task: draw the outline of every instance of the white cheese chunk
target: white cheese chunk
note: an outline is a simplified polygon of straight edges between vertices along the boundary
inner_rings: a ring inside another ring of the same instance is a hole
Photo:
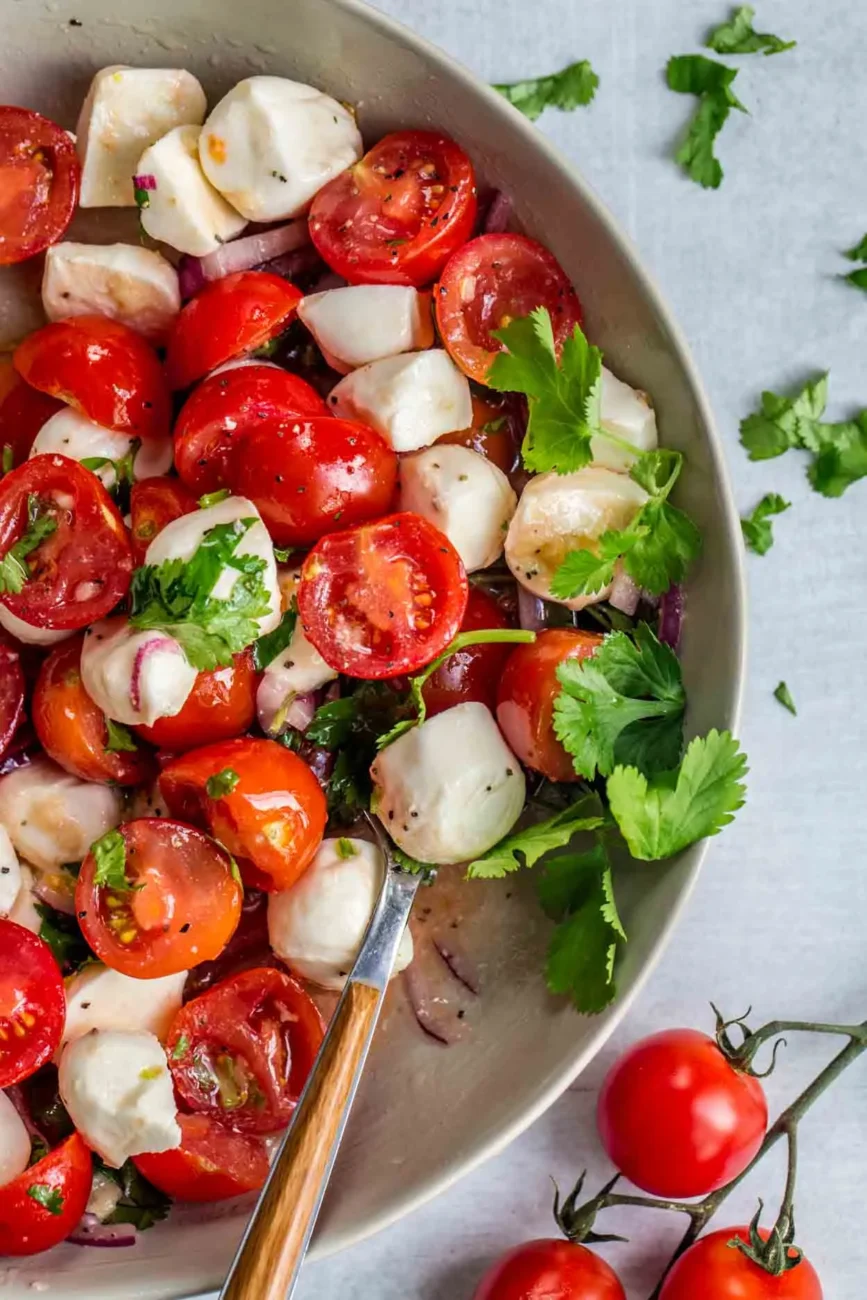
[[[0,1091],[0,1188],[12,1181],[28,1167],[31,1153],[31,1140],[26,1126],[14,1104],[5,1092]]]
[[[601,401],[601,422],[604,430],[636,448],[636,455],[602,437],[596,437],[591,440],[591,450],[594,464],[621,471],[627,471],[640,453],[653,450],[658,446],[656,416],[646,394],[625,384],[602,366]]]
[[[537,596],[552,600],[550,585],[554,574],[569,552],[580,549],[592,549],[603,533],[624,529],[648,499],[647,493],[629,477],[605,468],[592,466],[562,475],[552,471],[536,476],[525,487],[510,525],[505,544],[506,562],[518,582]],[[559,602],[572,609],[579,609],[607,598],[610,586],[598,592]]]
[[[480,453],[462,446],[445,444],[432,447],[402,458],[400,464],[400,509],[420,514],[446,535],[460,555],[468,573],[493,565],[502,552],[507,528],[516,508],[517,497],[503,471]]]
[[[49,870],[66,863],[82,861],[94,841],[121,822],[124,805],[122,794],[115,787],[83,781],[65,771],[49,759],[40,756],[29,764],[0,778],[0,822],[5,828],[19,856],[42,869]]]
[[[186,972],[150,979],[136,979],[101,965],[88,965],[68,981],[66,988],[66,1018],[61,1043],[70,1042],[93,1030],[116,1030],[145,1031],[164,1042],[175,1015],[181,1006]]]
[[[472,404],[469,383],[443,349],[430,349],[386,358],[366,365],[350,373],[335,386],[328,399],[335,415],[368,423],[382,435],[397,452],[413,451],[429,445],[443,434],[469,428],[472,422]]]
[[[22,876],[17,854],[6,829],[0,823],[0,916],[9,916],[15,904],[21,889]]]
[[[468,702],[444,711],[401,736],[378,754],[370,769],[375,786],[374,805],[390,835],[402,850],[421,861],[443,864],[467,861],[485,852],[510,831],[524,808],[525,780],[521,765],[507,746],[490,711],[482,703]]]
[[[324,988],[341,989],[356,957],[380,892],[385,865],[381,852],[375,845],[359,839],[329,838],[323,841],[311,864],[291,889],[269,895],[268,904],[269,939],[273,950],[300,976]],[[403,934],[392,974],[397,974],[408,966],[413,956],[412,938],[408,927]]]
[[[213,252],[244,229],[246,221],[211,185],[200,167],[198,155],[198,129],[193,126],[182,126],[174,129],[146,150],[138,161],[139,173],[154,177],[156,188],[149,190],[140,214],[142,226],[149,235],[186,254],[203,256]]]
[[[4,605],[0,604],[0,626],[23,643],[44,646],[50,646],[75,635],[75,630],[55,630],[42,628],[27,623],[8,610]]]
[[[127,725],[151,725],[160,718],[175,716],[183,707],[191,692],[198,672],[188,661],[179,642],[160,630],[135,630],[125,616],[116,616],[96,623],[87,631],[82,648],[80,668],[82,681],[89,696],[108,717]]]
[[[308,295],[298,305],[298,315],[313,335],[328,364],[343,374],[368,363],[407,352],[429,348],[434,342],[434,333],[429,295],[407,286],[370,284],[345,286]]]
[[[62,1051],[59,1068],[59,1089],[61,1098],[75,1125],[87,1143],[111,1167],[120,1167],[130,1156],[178,1148],[181,1142],[172,1082],[164,1051],[158,1039],[149,1032],[92,1031],[69,1044]]]
[[[201,164],[210,182],[250,221],[266,222],[292,218],[304,212],[319,189],[360,157],[364,146],[353,115],[340,103],[314,87],[275,76],[259,75],[242,80],[213,108],[202,129],[199,144]]]
[[[296,624],[289,645],[266,667],[261,679],[257,696],[260,713],[263,707],[267,710],[273,707],[279,709],[288,698],[314,691],[336,678],[339,674],[329,666],[308,639],[299,620]]]
[[[82,162],[81,207],[135,206],[133,178],[144,149],[181,124],[202,124],[207,108],[204,92],[196,78],[184,70],[136,68],[119,65],[102,69],[93,79],[78,120],[76,146]]]
[[[49,321],[56,321],[87,314],[95,314],[117,320],[158,344],[164,340],[181,307],[178,275],[174,267],[158,251],[121,243],[106,245],[86,244],[64,241],[47,249],[42,285],[43,306]]]
[[[33,891],[34,875],[29,866],[22,862],[20,865],[21,883],[18,895],[9,914],[9,919],[36,934],[40,932],[42,919],[36,908],[36,897]]]
[[[104,458],[112,462],[120,461],[127,456],[136,440],[125,434],[107,429],[91,421],[70,406],[49,418],[37,433],[29,457],[46,454],[59,453],[77,461],[93,458]],[[133,462],[133,481],[165,474],[172,467],[173,445],[171,435],[142,439]],[[114,464],[106,464],[92,470],[105,487],[111,489],[116,483],[116,470]]]

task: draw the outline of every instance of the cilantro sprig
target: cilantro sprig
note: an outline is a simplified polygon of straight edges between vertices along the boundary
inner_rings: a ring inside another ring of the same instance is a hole
[[[549,945],[546,966],[547,985],[552,992],[569,996],[578,1011],[589,1014],[600,1013],[616,995],[615,964],[618,948],[627,938],[615,901],[612,867],[604,842],[598,837],[596,844],[586,852],[558,855],[549,859],[537,881],[537,892],[544,911],[557,925]]]
[[[19,594],[31,575],[25,561],[57,528],[57,521],[36,494],[30,493],[27,500],[27,528],[20,538],[14,543],[0,560],[0,594]]]
[[[682,143],[675,154],[676,160],[692,180],[706,188],[719,188],[723,178],[723,168],[714,153],[714,144],[732,109],[747,113],[748,111],[731,89],[738,71],[702,55],[672,56],[667,66],[667,85],[674,91],[698,97],[698,106]]]
[[[789,509],[792,503],[785,501],[778,493],[767,493],[759,502],[748,517],[740,519],[745,545],[754,552],[760,555],[766,554],[773,544],[774,540],[771,519]]]
[[[751,5],[742,5],[737,8],[728,22],[721,24],[710,33],[706,46],[718,53],[732,55],[755,53],[762,53],[767,56],[787,51],[796,47],[797,41],[786,41],[774,34],[756,32],[753,25],[755,10]]]
[[[849,283],[862,290],[867,291],[867,235],[865,235],[857,245],[845,252],[844,256],[851,261],[862,263],[862,265],[851,271],[844,277]]]
[[[571,111],[592,102],[600,80],[588,60],[580,60],[572,63],[556,73],[533,79],[526,79],[511,83],[494,83],[493,88],[532,121],[536,121],[546,107],[554,107],[563,111]]]
[[[543,855],[551,851],[566,847],[578,832],[594,830],[604,824],[605,818],[597,796],[590,794],[584,796],[571,806],[547,819],[508,835],[491,849],[468,865],[467,877],[473,879],[499,878],[524,868],[534,866]]]

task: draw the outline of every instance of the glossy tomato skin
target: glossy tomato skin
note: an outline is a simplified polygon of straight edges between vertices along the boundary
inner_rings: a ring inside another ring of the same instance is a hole
[[[475,394],[472,398],[473,420],[470,428],[446,434],[437,439],[438,444],[464,446],[482,455],[508,475],[515,470],[518,460],[516,444],[505,408],[482,399]]]
[[[227,485],[231,468],[249,433],[255,432],[261,422],[291,421],[300,416],[323,416],[327,414],[327,404],[312,386],[296,375],[267,365],[247,365],[228,371],[208,376],[191,392],[178,417],[174,432],[174,464],[180,477],[197,496],[219,490]]]
[[[151,542],[166,525],[198,508],[197,499],[179,479],[168,476],[156,476],[133,483],[130,494],[131,537],[134,560],[137,567],[144,564],[146,552]]]
[[[550,313],[557,350],[582,318],[580,302],[559,263],[546,248],[523,235],[504,233],[478,236],[458,250],[446,264],[434,294],[437,323],[441,337],[454,362],[471,378],[485,384],[490,364],[503,345],[491,333],[514,319],[523,317],[539,306],[546,307]]]
[[[184,306],[174,323],[168,344],[166,370],[172,390],[185,389],[222,364],[265,345],[288,325],[302,296],[301,292],[286,280],[270,272],[252,270],[235,273],[210,283],[194,298]]]
[[[585,1247],[562,1239],[538,1239],[521,1245],[509,1252],[488,1271],[474,1293],[473,1300],[626,1300],[625,1292],[617,1276],[605,1260]]]
[[[128,786],[145,782],[154,772],[153,758],[144,748],[136,751],[107,751],[108,731],[105,716],[86,692],[80,675],[80,662],[83,639],[80,635],[53,648],[43,662],[34,690],[31,708],[32,722],[45,752],[67,771],[83,780]]]
[[[309,865],[321,841],[327,817],[326,799],[314,774],[302,759],[273,740],[246,737],[205,746],[173,759],[165,765],[159,779],[161,793],[172,814],[204,825],[235,857],[251,862],[258,872],[254,881],[276,891],[291,887]],[[230,791],[213,799],[207,792],[207,781],[228,768],[239,778]]]
[[[125,844],[125,875],[132,888],[122,890],[95,883],[96,863],[92,852],[84,860],[76,883],[75,910],[85,939],[104,963],[123,974],[140,979],[155,978],[188,970],[201,961],[215,958],[229,941],[240,919],[243,891],[227,852],[197,828],[164,818],[139,818],[118,827]]]
[[[292,977],[272,967],[246,970],[220,983],[182,1007],[173,1023],[165,1046],[176,1090],[184,1103],[196,1113],[207,1115],[240,1132],[265,1134],[278,1131],[288,1124],[324,1036],[324,1024],[315,1003]]]
[[[372,520],[389,512],[396,489],[398,457],[378,432],[361,423],[326,416],[264,423],[245,440],[243,453],[228,472],[233,491],[254,501],[275,544],[286,547],[309,546],[328,534]]]
[[[197,1114],[179,1114],[178,1119],[182,1135],[181,1145],[177,1149],[133,1157],[133,1163],[152,1184],[174,1199],[187,1202],[215,1202],[259,1190],[264,1184],[270,1167],[265,1145],[255,1136],[234,1132],[207,1115]]]
[[[27,385],[14,368],[11,358],[0,359],[0,459],[4,453],[11,462],[10,468],[23,463],[28,457],[37,433],[46,421],[63,408],[63,403]]]
[[[64,630],[80,629],[105,616],[127,593],[134,563],[128,533],[113,501],[96,476],[73,459],[53,454],[36,456],[0,479],[0,555],[4,556],[28,529],[28,504],[31,497],[37,498],[41,509],[51,515],[57,527],[24,561],[31,574],[19,593],[7,592],[0,598],[12,614],[37,627]]]
[[[256,693],[258,681],[251,649],[236,654],[231,665],[199,673],[189,697],[178,714],[159,719],[150,726],[142,725],[133,728],[137,735],[163,750],[174,754],[236,737],[249,729],[256,715]]]
[[[750,1239],[748,1226],[739,1226],[716,1231],[699,1239],[675,1264],[665,1280],[660,1295],[660,1300],[824,1300],[818,1273],[806,1257],[795,1267],[776,1277],[770,1275],[750,1260],[739,1250],[727,1244],[737,1236],[747,1243]],[[760,1235],[767,1240],[767,1230],[760,1229]]]
[[[712,1038],[691,1029],[674,1029],[655,1034],[634,1045],[611,1069],[598,1098],[597,1119],[601,1140],[612,1162],[639,1188],[656,1196],[680,1199],[710,1193],[741,1173],[759,1149],[767,1128],[767,1103],[760,1080],[734,1070]]]
[[[78,200],[81,170],[73,138],[58,125],[37,113],[21,107],[3,106],[0,110],[0,265],[20,262],[41,252],[61,238],[73,217]]]
[[[554,702],[561,689],[556,673],[558,666],[567,659],[583,659],[591,656],[602,642],[602,635],[577,629],[547,629],[538,634],[535,642],[516,647],[507,660],[497,691],[497,721],[511,749],[525,765],[542,773],[552,781],[574,782],[579,780],[571,758],[555,735],[553,728]]]
[[[304,563],[297,598],[305,633],[331,668],[362,679],[384,679],[413,672],[431,662],[454,638],[465,614],[469,588],[464,567],[453,545],[432,524],[415,514],[403,512],[323,538],[309,553]]]
[[[0,643],[0,760],[8,750],[24,716],[26,689],[25,675],[18,649],[10,640],[2,639]]]
[[[0,1256],[21,1256],[37,1254],[59,1244],[73,1231],[84,1213],[92,1185],[93,1171],[91,1154],[80,1135],[76,1132],[10,1182],[0,1187]],[[27,1192],[34,1187],[44,1189],[47,1196],[55,1193],[57,1213],[49,1209]]]
[[[471,235],[477,210],[475,174],[470,159],[452,139],[437,132],[410,130],[387,135],[355,164],[326,184],[314,198],[309,217],[310,237],[326,264],[351,283],[393,283],[421,287],[431,282],[450,256]]]
[[[50,323],[28,336],[16,349],[13,359],[18,373],[33,387],[74,407],[89,419],[106,428],[142,439],[168,435],[171,420],[170,397],[162,367],[154,349],[138,333],[120,322],[96,315],[85,315]]]
[[[51,1058],[59,1045],[66,1014],[66,1002],[60,969],[48,945],[39,937],[11,920],[0,918],[0,1088],[9,1087],[32,1075]]]
[[[482,703],[493,711],[500,677],[512,647],[506,644],[488,644],[469,647],[450,656],[428,680],[422,691],[429,718],[458,704],[474,701]],[[464,617],[460,627],[460,632],[507,628],[510,621],[495,600],[477,587],[471,585]]]

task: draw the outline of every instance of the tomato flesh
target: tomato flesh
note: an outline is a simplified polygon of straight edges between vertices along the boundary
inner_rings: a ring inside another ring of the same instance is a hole
[[[0,359],[0,466],[9,469],[24,462],[28,457],[37,433],[51,417],[63,408],[63,403],[31,387],[19,376],[10,359]]]
[[[256,715],[256,692],[258,679],[250,649],[235,655],[232,665],[199,673],[189,697],[178,714],[160,719],[150,725],[140,725],[134,728],[137,734],[164,751],[178,753],[238,736],[248,730]]]
[[[474,1293],[473,1300],[626,1300],[626,1294],[616,1274],[606,1261],[584,1246],[561,1239],[539,1239],[522,1244],[506,1254],[487,1272]]]
[[[77,1131],[10,1182],[0,1187],[0,1255],[9,1256],[33,1255],[49,1249],[64,1240],[78,1224],[85,1210],[92,1186],[93,1172],[91,1154]]]
[[[456,705],[472,701],[481,702],[494,711],[499,679],[512,647],[506,644],[488,644],[468,647],[453,654],[429,678],[422,691],[428,716],[432,716]],[[510,621],[496,601],[477,587],[470,586],[465,614],[460,627],[460,632],[507,628]]]
[[[166,525],[198,508],[197,498],[178,479],[167,476],[159,476],[134,482],[130,494],[131,540],[136,567],[144,564],[147,550],[151,542]]]
[[[207,1115],[197,1114],[179,1114],[178,1119],[182,1135],[181,1145],[177,1149],[133,1157],[134,1164],[153,1185],[174,1199],[189,1202],[215,1202],[258,1190],[264,1185],[270,1166],[264,1143],[254,1136],[232,1131]]]
[[[28,109],[3,105],[0,109],[0,264],[17,263],[35,255],[60,239],[71,221],[78,201],[81,170],[74,143],[69,134],[52,121]]]
[[[66,1014],[64,987],[59,967],[48,945],[35,934],[10,920],[0,917],[0,1088],[6,1088],[25,1079],[51,1058],[59,1045]]]
[[[7,752],[24,715],[26,684],[24,672],[19,653],[14,646],[4,641],[0,641],[0,759]]]
[[[442,435],[437,440],[437,444],[464,446],[482,455],[508,475],[514,472],[519,462],[516,443],[508,414],[505,408],[484,400],[474,394],[472,398],[473,421],[470,428]]]
[[[749,1227],[739,1226],[715,1231],[701,1238],[680,1257],[666,1278],[660,1293],[660,1300],[824,1300],[819,1276],[810,1261],[804,1258],[793,1268],[776,1277],[769,1274],[728,1243],[736,1238],[749,1242]],[[760,1235],[767,1240],[768,1231],[760,1229]]]

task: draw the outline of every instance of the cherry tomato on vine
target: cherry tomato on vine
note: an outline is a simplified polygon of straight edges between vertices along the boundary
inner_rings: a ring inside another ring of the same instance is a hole
[[[176,1149],[133,1157],[133,1163],[152,1184],[174,1199],[190,1202],[214,1202],[258,1190],[264,1185],[270,1166],[264,1143],[254,1136],[232,1131],[206,1114],[178,1114],[182,1136],[181,1145]]]
[[[236,737],[247,731],[256,715],[256,693],[258,677],[253,664],[252,652],[248,649],[235,655],[232,665],[200,672],[182,709],[174,716],[161,718],[150,725],[139,725],[133,728],[134,732],[159,748],[170,753],[178,753]]]
[[[63,403],[26,384],[15,369],[10,358],[0,359],[0,469],[5,471],[24,462],[28,457],[37,433],[47,421],[63,407]]]
[[[92,1186],[93,1170],[91,1154],[77,1131],[10,1182],[0,1187],[0,1256],[22,1256],[40,1253],[60,1243],[73,1231],[84,1213]]]
[[[728,1243],[737,1237],[749,1242],[749,1227],[739,1226],[716,1231],[699,1239],[675,1264],[666,1278],[660,1293],[660,1300],[824,1300],[819,1278],[812,1264],[806,1258],[778,1277],[772,1276]],[[760,1228],[760,1235],[765,1239],[769,1233]]]
[[[12,1086],[31,1075],[51,1058],[59,1045],[66,1013],[66,1002],[60,969],[49,947],[41,938],[11,920],[0,918],[0,1089]]]
[[[130,529],[133,553],[136,566],[144,565],[146,552],[152,540],[168,523],[198,509],[197,499],[179,479],[167,476],[157,476],[133,483],[130,494]]]
[[[78,199],[81,170],[74,141],[68,133],[52,121],[29,109],[4,105],[0,110],[0,264],[17,263],[37,254],[61,238],[74,214]]]
[[[616,1274],[606,1261],[585,1246],[560,1239],[540,1239],[525,1243],[508,1252],[487,1272],[474,1293],[473,1300],[626,1300],[626,1294]],[[697,1293],[691,1300],[698,1300]]]
[[[422,692],[429,717],[459,704],[475,700],[494,710],[498,681],[512,648],[509,644],[493,644],[466,647],[445,660],[426,682]],[[460,632],[507,628],[510,621],[495,600],[477,587],[470,586],[465,614],[460,626]]]

